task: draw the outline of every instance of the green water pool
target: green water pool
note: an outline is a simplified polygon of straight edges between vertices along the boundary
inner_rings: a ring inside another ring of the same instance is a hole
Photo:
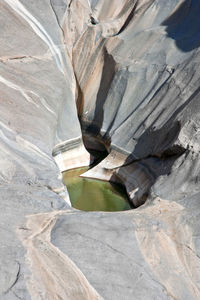
[[[80,168],[67,171],[63,173],[63,182],[67,187],[72,205],[74,208],[85,211],[120,211],[127,210],[131,209],[128,200],[127,194],[121,186],[104,181],[79,177],[79,175],[87,171],[87,168]]]

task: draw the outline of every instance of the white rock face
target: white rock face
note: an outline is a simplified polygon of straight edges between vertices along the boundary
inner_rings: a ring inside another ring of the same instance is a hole
[[[100,299],[116,300],[173,299],[200,299],[199,223],[200,205],[199,173],[200,167],[199,151],[200,147],[200,106],[199,97],[200,27],[199,18],[200,4],[194,0],[189,1],[173,0],[140,1],[118,0],[113,1],[61,0],[40,1],[6,0],[0,4],[0,207],[0,300],[26,299],[43,300],[67,299],[71,300]],[[96,212],[86,213],[71,208],[68,193],[61,180],[61,171],[91,164],[92,158],[85,147],[108,151],[108,156],[95,167],[89,170],[84,176],[122,182],[125,186],[129,197],[136,209],[127,212],[111,213]]]

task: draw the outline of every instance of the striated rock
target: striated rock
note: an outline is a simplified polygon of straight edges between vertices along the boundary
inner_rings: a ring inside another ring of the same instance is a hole
[[[26,299],[43,300],[61,299],[65,300],[102,299],[177,299],[184,300],[200,298],[199,227],[200,201],[200,167],[199,62],[200,30],[199,15],[200,5],[197,1],[167,0],[110,0],[54,0],[46,1],[6,0],[0,4],[0,104],[0,235],[1,239],[0,254],[0,300]],[[119,213],[81,212],[71,207],[67,189],[63,184],[61,172],[72,168],[91,165],[93,158],[85,148],[109,153],[99,164],[81,176],[123,183],[135,209]]]
[[[53,225],[55,224],[56,218],[59,214],[57,211],[50,214],[30,216],[27,224],[29,232],[21,238],[22,239],[27,249],[27,256],[32,263],[31,266],[31,279],[28,286],[32,296],[35,299],[102,299],[92,287],[82,273],[70,259],[50,243],[50,235]],[[68,288],[65,287],[67,282]]]
[[[107,18],[102,0],[102,7],[98,6],[98,17],[101,22],[95,26],[89,26],[75,46],[73,58],[75,73],[79,83],[82,97],[78,97],[78,109],[84,134],[87,143],[88,135],[96,136],[96,140],[104,144],[110,155],[96,169],[96,177],[93,170],[86,174],[99,178],[98,174],[103,172],[98,168],[110,169],[136,162],[140,164],[147,169],[146,174],[150,182],[152,176],[156,178],[161,175],[157,167],[161,165],[167,171],[164,175],[168,175],[170,171],[171,159],[168,163],[168,158],[174,156],[175,159],[186,152],[194,152],[194,156],[199,157],[199,143],[196,129],[199,123],[198,108],[199,104],[198,97],[199,90],[198,83],[198,66],[195,62],[198,58],[197,44],[195,35],[197,23],[191,29],[191,38],[180,37],[185,43],[182,48],[174,43],[180,38],[179,33],[185,28],[195,11],[193,1],[189,7],[170,0],[166,8],[163,1],[140,1],[136,2],[122,1],[117,7],[119,13],[109,20],[110,30],[114,30],[116,22],[122,19],[126,15],[128,7],[132,5],[132,10],[123,26],[111,35],[105,33]],[[186,15],[177,23],[180,25],[173,25],[176,14],[181,14],[182,10]],[[143,193],[148,192],[149,188],[145,189],[141,186]],[[147,163],[151,157],[153,158],[151,164]],[[187,51],[187,43],[192,48]],[[190,196],[190,190],[185,194]],[[185,32],[186,37],[190,34]]]
[[[200,269],[198,253],[194,251],[195,246],[198,242],[198,237],[191,238],[191,233],[196,231],[198,227],[195,220],[199,213],[193,212],[198,205],[199,196],[191,200],[191,209],[193,220],[188,216],[188,212],[183,201],[179,203],[171,202],[165,200],[155,199],[154,204],[143,207],[133,212],[117,213],[113,214],[103,213],[86,213],[66,214],[59,217],[52,231],[51,236],[52,243],[65,253],[78,265],[95,288],[106,299],[198,299],[199,295],[199,275]],[[76,251],[73,250],[76,243]]]

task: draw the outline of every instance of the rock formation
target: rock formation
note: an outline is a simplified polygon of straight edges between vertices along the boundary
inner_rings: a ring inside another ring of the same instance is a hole
[[[200,44],[199,1],[193,0],[45,0],[41,1],[5,0],[0,3],[0,104],[0,238],[0,299],[68,300],[102,299],[113,300],[176,299],[181,300],[200,299],[200,236],[199,232],[200,196],[199,182],[200,178],[200,100],[199,76]],[[86,172],[84,176],[123,183],[135,209],[118,213],[82,212],[71,208],[67,188],[63,185],[61,172],[73,168],[90,165],[94,158],[86,149],[107,151],[108,155],[98,165]]]

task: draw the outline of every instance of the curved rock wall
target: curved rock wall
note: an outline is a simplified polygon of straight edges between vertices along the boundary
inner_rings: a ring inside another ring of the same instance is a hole
[[[199,1],[163,0],[98,0],[46,0],[42,1],[6,0],[0,3],[0,107],[0,238],[0,298],[4,300],[25,299],[43,300],[68,299],[127,299],[199,299],[199,280],[200,276],[199,251],[199,147],[200,143],[199,136],[199,48],[200,44]],[[61,180],[61,171],[90,164],[93,158],[84,147],[108,151],[108,156],[95,167],[88,171],[85,176],[121,182],[125,185],[130,198],[137,209],[123,213],[81,212],[71,208],[67,191]]]
[[[137,176],[132,179],[133,183],[129,195],[135,205],[142,204],[144,194],[149,193],[150,188],[160,175],[165,175],[169,185],[165,181],[165,186],[171,186],[171,169],[178,156],[185,154],[191,156],[194,161],[199,158],[199,139],[198,135],[199,117],[199,104],[198,97],[199,93],[198,72],[198,38],[197,30],[199,25],[194,16],[199,7],[192,0],[190,4],[173,1],[168,1],[167,6],[165,1],[122,1],[109,5],[100,0],[94,9],[94,18],[99,21],[95,24],[89,24],[75,44],[73,52],[73,64],[80,91],[77,100],[78,110],[86,142],[89,134],[104,144],[110,154],[99,166],[87,173],[87,176],[101,178],[102,169],[114,169],[113,175],[123,172],[123,167],[129,165],[130,173],[129,177],[133,175],[136,165],[146,171],[146,188],[141,184],[135,183]],[[176,198],[189,195],[193,189],[192,187],[179,193],[182,188],[182,183],[176,187]],[[135,189],[139,189],[139,193],[134,193]],[[163,169],[160,174],[160,164]],[[191,182],[191,177],[188,173],[188,178]],[[139,182],[145,180],[140,177]],[[193,21],[194,25],[188,26]],[[123,181],[126,186],[126,180]]]

